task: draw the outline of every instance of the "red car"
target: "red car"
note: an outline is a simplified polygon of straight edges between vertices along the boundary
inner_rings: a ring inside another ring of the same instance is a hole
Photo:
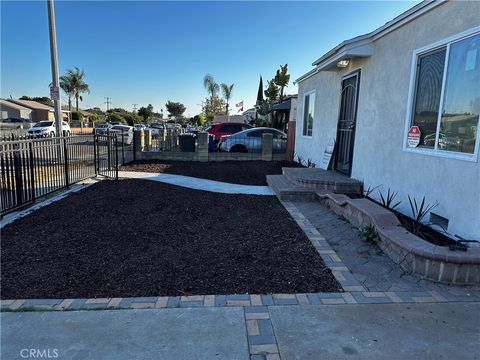
[[[232,123],[224,123],[214,124],[208,128],[207,127],[207,132],[210,134],[214,135],[215,140],[218,141],[221,137],[225,135],[229,135],[245,130],[252,128],[250,125],[242,123],[236,123],[230,122]]]

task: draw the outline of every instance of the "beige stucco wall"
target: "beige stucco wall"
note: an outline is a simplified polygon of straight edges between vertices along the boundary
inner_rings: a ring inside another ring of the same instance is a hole
[[[383,185],[384,191],[390,188],[399,192],[399,198],[402,202],[401,211],[410,214],[407,194],[420,198],[425,195],[430,202],[438,201],[439,205],[434,212],[449,219],[449,233],[480,239],[480,165],[477,158],[475,162],[408,152],[403,151],[404,134],[410,79],[412,54],[414,50],[480,25],[480,2],[449,2],[438,7],[374,42],[374,55],[370,58],[353,60],[348,68],[334,72],[322,72],[300,83],[299,90],[296,154],[319,163],[328,140],[336,136],[340,93],[341,76],[355,69],[361,68],[360,89],[352,173],[352,177],[363,180],[367,186]],[[312,89],[317,90],[313,138],[302,138],[303,95]]]

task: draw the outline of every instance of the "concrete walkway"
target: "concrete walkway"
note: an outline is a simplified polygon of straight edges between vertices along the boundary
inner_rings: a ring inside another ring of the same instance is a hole
[[[172,174],[140,172],[119,171],[118,176],[121,178],[140,179],[156,181],[188,188],[193,189],[220,193],[233,194],[264,195],[273,196],[274,192],[267,186],[260,186],[244,185],[228,183],[205,179],[204,179]]]
[[[30,351],[46,351],[60,359],[220,359],[269,360],[309,359],[409,359],[413,358],[432,359],[478,359],[480,355],[480,303],[446,303],[442,304],[404,304],[269,306],[267,316],[257,313],[248,313],[248,309],[240,307],[220,308],[190,308],[135,310],[43,312],[1,312],[1,359],[22,359]],[[265,356],[263,352],[269,352],[271,337],[278,345],[279,353]]]

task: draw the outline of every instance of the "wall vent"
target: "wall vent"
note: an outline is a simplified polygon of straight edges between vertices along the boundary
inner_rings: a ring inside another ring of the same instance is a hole
[[[431,223],[440,227],[447,231],[448,228],[449,220],[446,218],[432,212],[430,212],[430,221]]]

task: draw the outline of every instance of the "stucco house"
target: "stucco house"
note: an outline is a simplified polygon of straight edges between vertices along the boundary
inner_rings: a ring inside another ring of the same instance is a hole
[[[31,116],[31,120],[34,122],[45,120],[55,120],[55,112],[53,107],[48,105],[43,104],[36,101],[31,100],[11,99],[7,99],[7,102],[18,105],[31,110],[32,111]],[[62,114],[63,120],[68,121],[70,112],[67,110],[62,110]]]
[[[295,144],[295,154],[330,169],[363,181],[366,188],[378,186],[386,193],[388,188],[398,192],[398,200],[403,200],[398,210],[411,216],[408,195],[440,204],[432,211],[428,220],[444,227],[450,234],[480,241],[480,166],[479,162],[480,66],[480,2],[424,1],[372,32],[343,42],[313,62],[313,69],[296,80],[298,84],[298,99]],[[334,149],[330,163],[324,159]],[[374,191],[370,196],[379,198],[379,191]]]
[[[32,120],[32,111],[31,109],[18,104],[13,103],[4,99],[0,99],[0,120],[11,118],[19,118]]]

